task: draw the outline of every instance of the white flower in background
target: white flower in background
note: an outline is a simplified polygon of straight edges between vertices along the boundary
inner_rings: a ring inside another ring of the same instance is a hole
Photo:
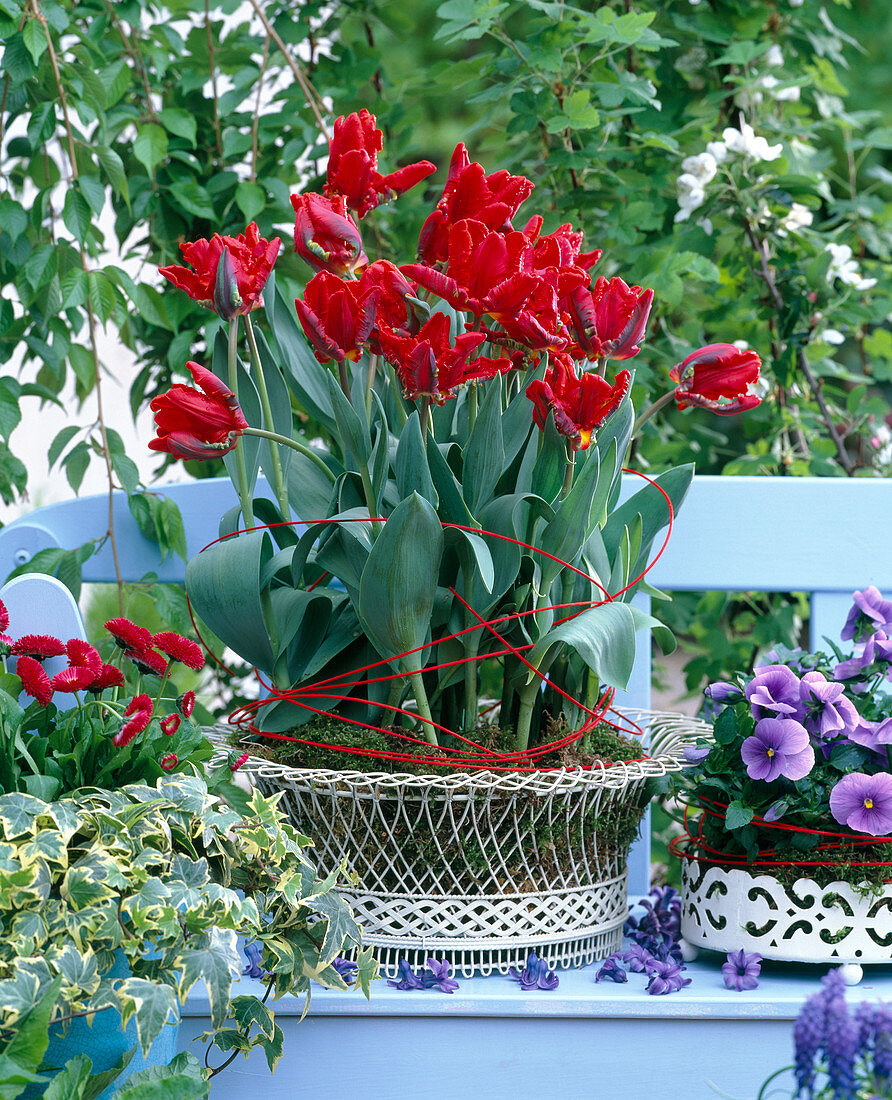
[[[870,440],[871,445],[877,453],[876,460],[879,465],[888,465],[892,460],[892,430],[884,423],[880,423],[875,430]]]
[[[705,200],[705,191],[701,181],[691,174],[682,172],[677,181],[679,209],[674,218],[675,223],[687,220],[693,211],[700,207]]]
[[[740,130],[732,128],[727,128],[723,131],[722,138],[730,151],[756,160],[773,161],[781,155],[782,147],[780,143],[770,146],[764,137],[755,135],[753,128],[746,123],[741,121]]]
[[[859,271],[858,262],[852,258],[852,250],[850,246],[837,244],[830,242],[825,247],[825,251],[830,252],[832,259],[830,267],[827,273],[827,281],[831,282],[837,278],[845,284],[853,287],[858,290],[866,290],[876,285],[877,279],[863,278]]]
[[[817,338],[828,344],[836,346],[842,345],[845,341],[845,335],[839,331],[831,328],[827,328],[817,334]]]
[[[742,351],[749,350],[749,345],[747,341],[742,339],[737,339],[739,340],[732,341],[733,346],[737,348]]]
[[[727,158],[728,152],[728,148],[724,142],[718,141],[707,143],[706,152],[712,157],[716,164],[721,164]]]
[[[707,236],[711,236],[713,232],[713,224],[709,218],[701,218],[697,223],[697,224]]]
[[[780,222],[780,227],[777,231],[779,236],[783,237],[790,233],[797,234],[802,228],[811,226],[813,222],[813,214],[810,209],[802,204],[793,202],[789,211]]]
[[[790,7],[798,7],[803,6],[804,0],[789,0]]]
[[[703,74],[708,65],[709,57],[704,49],[697,47],[689,50],[680,56],[673,67],[684,76],[689,86],[695,90],[700,90],[707,85]]]
[[[766,74],[760,79],[759,84],[762,88],[766,89],[775,101],[799,101],[801,94],[801,90],[799,86],[795,85],[791,85],[784,87],[778,87],[781,83],[779,79],[770,74]]]
[[[683,173],[692,176],[703,185],[711,181],[717,173],[717,164],[715,159],[708,151],[700,154],[687,157],[683,160],[681,165]]]
[[[764,57],[765,63],[770,66],[779,67],[784,64],[784,60],[782,50],[778,44],[774,43],[769,48]]]

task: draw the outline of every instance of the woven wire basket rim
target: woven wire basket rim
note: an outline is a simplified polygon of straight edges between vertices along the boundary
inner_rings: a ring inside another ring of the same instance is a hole
[[[566,768],[528,772],[495,772],[483,770],[437,774],[388,773],[346,769],[300,768],[250,756],[243,767],[250,774],[266,779],[287,779],[293,784],[305,783],[309,787],[321,785],[363,788],[370,792],[417,788],[419,792],[449,795],[457,792],[482,790],[508,793],[557,794],[597,787],[620,790],[634,782],[679,771],[685,766],[684,750],[697,740],[711,735],[711,726],[702,720],[678,713],[625,708],[621,714],[640,725],[651,738],[646,757],[632,761],[618,761],[608,765],[599,762],[590,769]],[[211,768],[224,766],[231,748],[228,739],[232,731],[230,726],[218,725],[206,731],[216,750],[209,764]],[[250,750],[254,742],[244,741],[243,746]]]

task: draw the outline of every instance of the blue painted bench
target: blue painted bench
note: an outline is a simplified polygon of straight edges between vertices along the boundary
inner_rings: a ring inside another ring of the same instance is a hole
[[[695,1100],[717,1095],[707,1082],[738,1100],[752,1100],[765,1076],[791,1060],[791,1024],[804,998],[815,990],[821,968],[766,963],[758,991],[740,994],[724,991],[717,958],[705,957],[690,966],[691,986],[668,997],[647,997],[640,977],[632,975],[627,986],[593,982],[595,967],[562,973],[559,991],[523,994],[511,980],[498,977],[465,981],[456,995],[397,991],[377,982],[370,1004],[357,994],[314,991],[310,1016],[297,1028],[302,1005],[286,998],[275,1006],[286,1035],[285,1058],[271,1081],[263,1058],[237,1062],[214,1082],[214,1098],[321,1096],[344,1098],[361,1093],[371,1100],[452,1095],[468,1099],[650,1096]],[[892,483],[878,480],[733,478],[696,477],[669,546],[649,577],[658,587],[675,588],[810,592],[812,640],[838,636],[854,589],[874,584],[892,594]],[[46,547],[72,548],[105,532],[108,521],[107,497],[95,497],[53,505],[14,522],[0,532],[0,577]],[[196,482],[160,489],[176,501],[185,519],[189,554],[216,538],[218,517],[235,499],[228,480]],[[184,562],[173,557],[159,564],[157,549],[140,534],[122,499],[116,502],[115,522],[121,566],[128,580],[152,571],[163,581],[182,581]],[[892,1001],[892,962],[871,970],[850,997]],[[643,645],[623,705],[647,707],[650,701],[650,654]],[[629,883],[633,898],[647,892],[647,839],[633,850]],[[182,1045],[207,1027],[207,1003],[195,995],[186,1007]],[[86,582],[116,579],[109,545],[83,567]]]

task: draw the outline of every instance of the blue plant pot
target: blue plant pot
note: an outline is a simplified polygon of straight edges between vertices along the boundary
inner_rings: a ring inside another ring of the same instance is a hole
[[[168,1064],[176,1054],[180,1022],[178,1017],[165,1025],[145,1056],[139,1046],[135,1021],[132,1017],[125,1029],[117,1009],[110,1008],[95,1013],[91,1028],[84,1017],[78,1017],[70,1021],[64,1034],[62,1024],[51,1025],[49,1032],[49,1043],[44,1059],[45,1065],[55,1067],[46,1071],[47,1076],[52,1076],[76,1055],[83,1054],[91,1059],[94,1074],[111,1069],[128,1050],[135,1049],[133,1057],[121,1075],[98,1096],[96,1100],[109,1100],[128,1077],[147,1067]],[[130,972],[122,952],[111,971],[111,976],[125,978]],[[20,1100],[39,1100],[47,1086],[30,1085]]]

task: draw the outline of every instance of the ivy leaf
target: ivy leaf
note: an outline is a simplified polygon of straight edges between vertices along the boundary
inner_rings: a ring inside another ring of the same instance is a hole
[[[177,1000],[174,990],[166,985],[140,978],[131,977],[125,979],[117,991],[121,1006],[122,1023],[125,1027],[131,1018],[135,1018],[139,1044],[144,1054],[148,1054],[149,1049],[171,1016],[177,1009]]]

